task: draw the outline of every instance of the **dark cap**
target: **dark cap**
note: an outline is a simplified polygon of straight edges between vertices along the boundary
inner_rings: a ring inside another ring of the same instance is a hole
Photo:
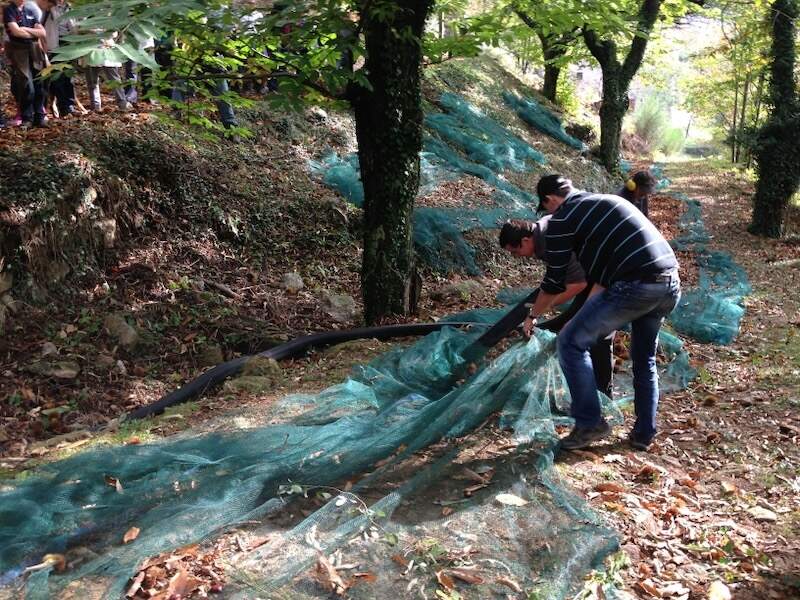
[[[572,181],[559,174],[550,174],[541,177],[537,185],[537,193],[539,200],[539,204],[537,208],[538,213],[545,210],[543,204],[546,200],[546,196],[553,194],[564,197],[567,195],[572,187]]]

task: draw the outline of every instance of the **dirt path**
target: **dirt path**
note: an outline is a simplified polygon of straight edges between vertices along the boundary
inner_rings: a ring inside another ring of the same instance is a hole
[[[693,364],[700,374],[687,391],[666,396],[660,406],[661,432],[651,454],[633,453],[619,441],[576,456],[564,456],[558,468],[621,533],[623,549],[629,560],[618,555],[611,563],[609,577],[619,572],[627,590],[639,598],[725,598],[724,585],[736,599],[800,598],[800,482],[800,317],[798,297],[800,245],[756,238],[745,231],[750,215],[751,183],[702,161],[671,163],[666,170],[674,192],[682,192],[701,201],[707,228],[712,236],[711,249],[729,251],[746,270],[753,287],[739,337],[729,347],[687,342]],[[621,439],[627,432],[627,426],[617,432]]]

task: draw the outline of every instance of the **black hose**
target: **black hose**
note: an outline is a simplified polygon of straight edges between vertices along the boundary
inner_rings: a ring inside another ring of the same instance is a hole
[[[300,356],[311,348],[320,348],[358,339],[371,338],[382,340],[398,337],[404,337],[426,335],[447,326],[459,327],[468,326],[481,326],[485,324],[466,322],[439,322],[435,323],[406,324],[361,328],[339,331],[324,332],[300,337],[255,355],[256,356],[278,360]],[[178,389],[164,396],[155,402],[138,408],[127,414],[124,420],[138,419],[162,413],[166,408],[191,400],[202,395],[210,389],[220,384],[230,377],[239,373],[252,356],[242,356],[214,367]]]
[[[403,324],[318,333],[300,337],[255,355],[261,357],[278,360],[295,357],[303,354],[311,348],[320,348],[358,339],[371,338],[382,340],[398,337],[420,336],[439,330],[443,327],[490,326],[486,324],[469,322],[437,322],[438,323]],[[162,413],[166,408],[189,401],[202,395],[210,389],[219,385],[227,379],[239,373],[252,356],[242,356],[214,367],[188,383],[153,403],[140,407],[126,415],[124,420],[139,419]],[[464,357],[471,362],[477,360],[519,325],[525,318],[530,303],[534,302],[538,293],[538,288],[513,308],[464,352]],[[589,286],[577,296],[570,307],[565,313],[538,325],[542,329],[558,331],[580,307],[588,296]]]

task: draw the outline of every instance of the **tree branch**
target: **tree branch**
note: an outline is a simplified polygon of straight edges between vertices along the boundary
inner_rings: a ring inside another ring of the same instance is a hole
[[[624,61],[621,74],[624,86],[627,89],[629,83],[637,71],[642,62],[649,37],[659,13],[663,0],[643,0],[637,16],[637,30],[629,51]]]
[[[613,63],[617,61],[615,44],[612,42],[601,40],[595,31],[585,26],[580,30],[585,43],[590,52],[598,62],[602,68],[606,68]]]

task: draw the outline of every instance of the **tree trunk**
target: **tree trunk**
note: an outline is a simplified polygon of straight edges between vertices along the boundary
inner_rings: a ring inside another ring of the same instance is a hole
[[[365,317],[367,324],[376,323],[389,314],[408,314],[411,308],[414,265],[412,242],[412,211],[419,184],[419,154],[422,148],[422,114],[420,86],[422,51],[420,40],[425,21],[431,10],[433,0],[406,0],[397,2],[400,9],[390,18],[373,18],[367,8],[361,16],[366,52],[364,71],[372,87],[371,91],[354,83],[348,94],[354,110],[362,181],[364,189],[364,245],[361,278]]]
[[[560,75],[561,67],[557,65],[557,61],[566,54],[566,47],[559,44],[559,41],[554,39],[554,36],[543,35],[542,33],[537,33],[541,42],[544,60],[544,80],[542,92],[543,96],[552,102],[556,103],[558,80]]]
[[[599,156],[602,163],[610,173],[615,173],[619,171],[619,164],[622,126],[623,120],[629,106],[629,99],[626,91],[620,90],[619,77],[610,70],[603,70],[603,99],[599,113],[600,119],[601,135]]]
[[[730,132],[731,148],[731,161],[734,165],[736,162],[736,145],[737,123],[738,113],[739,91],[739,87],[738,74],[734,80],[735,91],[734,100],[734,105],[732,115],[732,120]]]
[[[742,158],[741,154],[743,141],[745,139],[746,117],[746,113],[750,86],[751,78],[749,71],[746,75],[743,88],[742,97],[739,120],[736,148],[736,163],[741,162]]]
[[[765,69],[761,69],[759,76],[756,94],[753,123],[754,128],[758,127],[762,102],[765,77]],[[748,169],[752,166],[753,150],[752,146],[748,149],[746,167]]]
[[[797,190],[800,183],[800,150],[796,142],[800,134],[800,103],[797,96],[794,77],[795,61],[795,22],[798,12],[797,0],[775,0],[771,13],[772,34],[770,92],[772,111],[760,133],[755,154],[758,174],[750,232],[755,234],[773,238],[781,235],[785,210],[791,197]]]
[[[642,0],[637,17],[637,30],[639,34],[633,38],[631,45],[622,63],[618,60],[616,44],[613,39],[602,40],[593,29],[583,28],[582,34],[587,47],[600,65],[603,76],[603,97],[600,111],[601,131],[600,161],[612,173],[617,173],[619,169],[620,145],[622,121],[629,105],[628,88],[643,59],[649,35],[659,14],[662,0]]]

